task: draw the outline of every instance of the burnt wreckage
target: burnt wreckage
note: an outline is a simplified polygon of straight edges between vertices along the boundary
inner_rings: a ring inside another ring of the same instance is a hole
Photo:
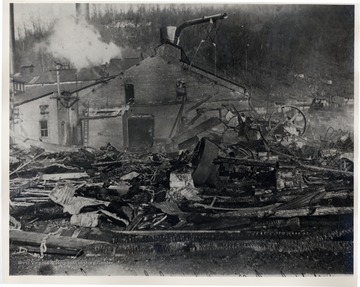
[[[194,122],[209,110],[203,106],[211,97],[204,98],[189,109],[196,112],[194,119],[184,120],[182,104],[171,130],[169,142],[164,152],[147,150],[120,150],[109,144],[100,148],[85,146],[67,151],[53,152],[33,146],[29,150],[20,149],[14,143],[10,150],[10,246],[12,260],[25,253],[41,258],[55,256],[83,257],[96,255],[151,256],[171,254],[192,254],[206,251],[217,252],[249,249],[255,251],[294,254],[300,253],[343,254],[352,257],[353,249],[353,143],[352,134],[330,128],[322,134],[314,135],[305,111],[295,106],[281,106],[270,115],[268,119],[258,113],[247,94],[248,110],[238,110],[234,104],[221,104],[215,109],[219,116],[213,116],[194,126]],[[181,30],[190,25],[217,21],[226,18],[226,13],[189,21],[178,27],[168,27],[161,30],[162,42],[177,46]],[[186,83],[179,81],[177,85],[178,94],[183,104],[186,96]],[[213,129],[222,126],[221,132]],[[94,227],[100,232],[91,232]],[[176,131],[177,124],[182,127]]]

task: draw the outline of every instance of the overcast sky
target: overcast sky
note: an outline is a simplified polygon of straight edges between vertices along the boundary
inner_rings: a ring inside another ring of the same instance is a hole
[[[23,29],[24,26],[30,28],[33,23],[44,23],[44,24],[52,22],[55,18],[67,16],[71,15],[75,15],[75,4],[36,4],[30,3],[32,4],[14,4],[14,19],[16,30],[16,36],[18,36],[19,29]]]
[[[32,23],[40,23],[44,24],[51,23],[54,19],[70,16],[75,16],[76,13],[75,8],[75,2],[73,3],[32,3],[14,3],[14,18],[16,30],[16,36],[18,36],[18,29],[22,30],[25,26],[31,29]],[[97,4],[97,10],[105,10],[111,6],[116,9],[127,10],[130,5],[124,3],[120,4]],[[92,13],[92,9],[94,4],[90,4],[90,13]],[[134,10],[136,9],[136,2],[133,6]]]
[[[23,31],[23,27],[32,28],[32,23],[45,25],[63,17],[71,16],[75,16],[76,13],[75,8],[75,1],[72,3],[31,3],[32,0],[29,0],[25,3],[14,3],[14,16],[16,33],[16,37],[18,37],[18,33]],[[149,4],[156,3],[158,4],[162,2],[161,6],[166,6],[170,4],[164,4],[171,2],[177,4],[181,4],[194,5],[194,3],[202,3],[199,5],[210,4],[208,3],[217,4],[234,3],[238,4],[245,3],[252,4],[261,2],[262,3],[272,4],[276,3],[281,4],[292,4],[296,3],[311,4],[312,1],[306,0],[293,2],[280,0],[275,1],[273,0],[263,0],[259,1],[251,0],[228,0],[224,1],[214,0],[198,1],[180,0],[136,0],[128,1],[128,3],[114,3],[110,4],[105,1],[97,0],[96,2],[90,3],[90,14],[92,13],[93,7],[95,4],[98,11],[104,11],[110,8],[110,7],[115,10],[127,10],[131,6],[135,11],[137,5],[142,3]],[[328,0],[324,3],[322,3],[322,0],[317,0],[318,4],[331,4],[334,1]],[[246,4],[241,8],[246,10]],[[339,4],[339,0],[334,2],[337,3]],[[130,1],[133,4],[129,4]]]

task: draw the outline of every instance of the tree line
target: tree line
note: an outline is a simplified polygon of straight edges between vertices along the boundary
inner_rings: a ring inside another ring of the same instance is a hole
[[[172,4],[168,5],[154,4],[144,4],[130,5],[129,9],[120,10],[110,6],[106,9],[99,9],[99,4],[90,4],[92,13],[89,21],[100,31],[103,41],[107,42],[111,41],[120,46],[134,48],[146,56],[152,55],[154,48],[160,44],[160,26],[177,26],[188,20],[224,12],[228,14],[228,18],[213,24],[203,24],[189,27],[183,31],[180,43],[191,60],[213,68],[216,61],[216,69],[234,79],[247,82],[256,87],[267,89],[270,81],[270,85],[287,85],[294,75],[303,74],[312,82],[324,79],[332,79],[343,85],[349,85],[349,79],[353,79],[354,45],[354,6],[311,5],[226,5]],[[53,68],[52,56],[39,49],[32,49],[36,44],[45,41],[51,30],[51,24],[46,27],[39,24],[33,24],[33,29],[26,28],[24,35],[16,42],[18,59],[22,64],[30,62],[44,71]],[[202,40],[210,42],[200,45]]]

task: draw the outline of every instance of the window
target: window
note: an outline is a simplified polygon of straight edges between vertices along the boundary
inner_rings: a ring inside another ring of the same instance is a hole
[[[25,92],[25,84],[22,82],[20,82],[13,80],[13,88],[15,93]]]
[[[39,106],[40,108],[40,114],[43,115],[48,114],[49,113],[48,108],[50,106],[46,105],[41,105]]]
[[[176,97],[177,101],[182,101],[184,97],[186,101],[186,83],[184,79],[178,79],[176,83]]]
[[[40,131],[41,137],[48,137],[48,124],[47,120],[41,120],[40,123]]]
[[[135,102],[134,91],[134,85],[132,84],[125,84],[125,94],[126,104],[131,104]]]

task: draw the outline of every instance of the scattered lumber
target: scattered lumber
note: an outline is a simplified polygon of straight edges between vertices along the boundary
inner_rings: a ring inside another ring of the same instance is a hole
[[[105,242],[99,242],[92,240],[61,236],[49,236],[46,234],[16,230],[10,230],[10,245],[13,248],[19,247],[19,246],[27,248],[31,252],[40,252],[40,246],[43,239],[47,237],[46,242],[47,250],[51,253],[72,256],[79,254],[88,247],[93,244],[98,243],[109,244]]]
[[[89,178],[89,175],[85,172],[76,172],[74,173],[68,173],[50,174],[45,174],[41,175],[41,180],[58,181],[58,180],[69,179],[78,179]]]

